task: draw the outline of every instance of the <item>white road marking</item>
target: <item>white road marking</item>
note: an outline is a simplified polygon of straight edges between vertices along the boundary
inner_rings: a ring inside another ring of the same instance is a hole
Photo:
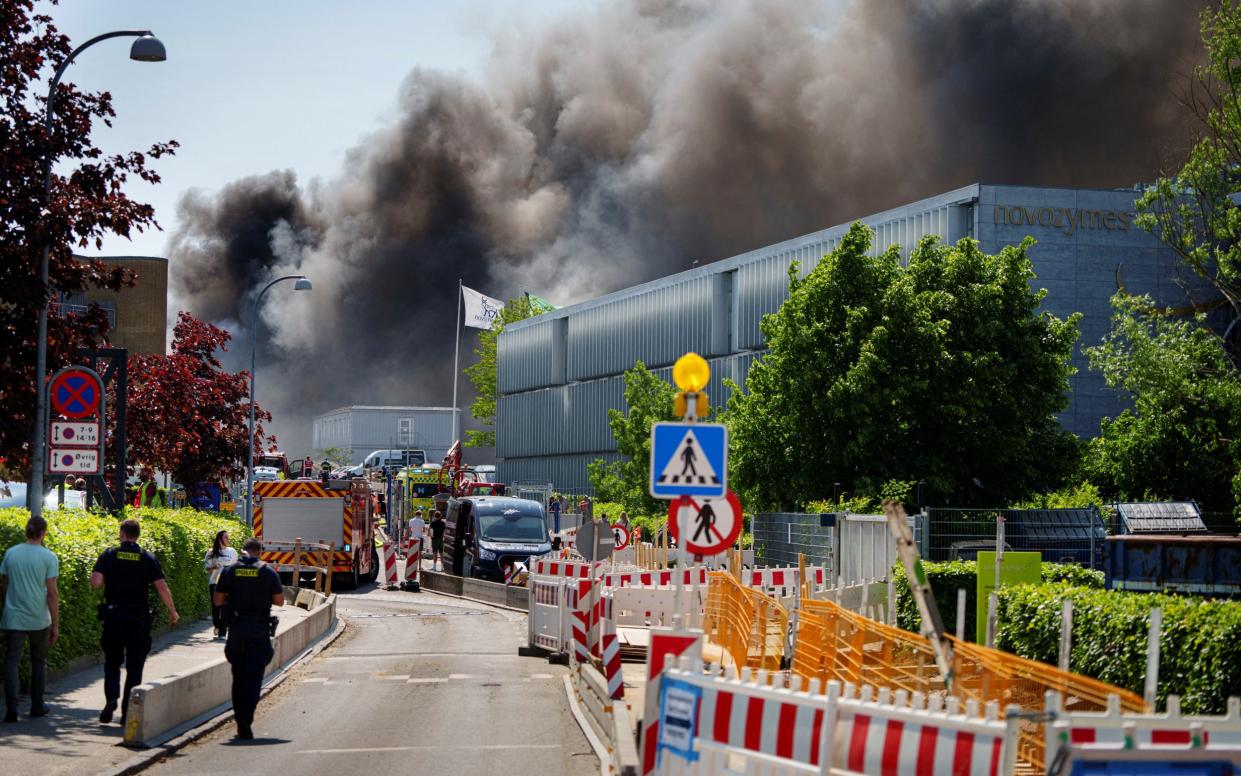
[[[340,754],[396,752],[450,750],[465,750],[469,751],[484,750],[542,750],[563,749],[562,744],[523,744],[501,745],[433,745],[411,746],[346,748],[301,750],[298,754]]]
[[[429,678],[411,678],[407,680],[407,683],[416,684],[446,683],[449,679],[440,677],[433,677]]]
[[[406,674],[407,675],[380,675],[375,678],[383,680],[400,681],[406,681],[410,679],[410,675]]]
[[[330,680],[326,677],[308,677],[303,679],[303,683],[325,683]]]
[[[541,673],[533,673],[530,678],[535,679],[549,679],[553,678],[553,674]]]
[[[448,678],[457,680],[474,678],[474,676],[470,674],[464,674],[450,673]]]

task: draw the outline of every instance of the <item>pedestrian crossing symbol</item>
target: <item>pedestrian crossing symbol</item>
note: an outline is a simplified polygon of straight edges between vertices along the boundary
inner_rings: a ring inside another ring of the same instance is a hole
[[[654,497],[668,499],[684,496],[723,497],[727,491],[727,429],[721,424],[689,423],[657,423],[652,427],[650,492]]]

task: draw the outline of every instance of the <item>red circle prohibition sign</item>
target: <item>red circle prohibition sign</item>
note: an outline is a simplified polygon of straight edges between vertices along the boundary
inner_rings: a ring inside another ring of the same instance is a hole
[[[99,414],[102,396],[102,385],[97,375],[88,369],[68,368],[58,373],[53,379],[49,388],[49,395],[52,408],[58,413],[72,419],[80,419]]]

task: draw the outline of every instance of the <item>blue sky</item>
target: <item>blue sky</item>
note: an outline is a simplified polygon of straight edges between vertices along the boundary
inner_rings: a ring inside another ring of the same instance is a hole
[[[255,0],[249,3],[136,0],[67,0],[60,6],[40,6],[76,44],[104,31],[129,28],[153,30],[168,48],[168,62],[153,64],[129,61],[127,40],[106,41],[83,53],[65,78],[86,89],[111,90],[118,115],[111,129],[100,126],[95,137],[105,152],[140,150],[159,140],[175,139],[182,144],[176,156],[156,163],[164,182],[155,188],[139,182],[129,185],[128,194],[153,205],[165,233],[150,231],[129,241],[114,237],[91,255],[163,255],[167,234],[175,225],[175,202],[190,187],[212,191],[237,178],[276,169],[293,168],[303,182],[314,176],[330,179],[340,168],[345,154],[364,135],[393,116],[397,87],[413,66],[429,67],[478,79],[498,31],[518,25],[535,27],[569,8],[582,5],[568,0],[465,0],[450,3],[427,0],[368,0],[348,3],[319,0]]]

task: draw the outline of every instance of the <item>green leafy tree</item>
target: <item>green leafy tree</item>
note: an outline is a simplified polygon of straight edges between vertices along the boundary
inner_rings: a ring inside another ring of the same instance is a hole
[[[1194,499],[1207,510],[1231,510],[1234,502],[1233,489],[1241,489],[1241,477],[1237,477],[1237,464],[1241,459],[1241,379],[1218,334],[1210,330],[1202,319],[1178,320],[1149,312],[1154,307],[1149,298],[1116,295],[1112,329],[1101,345],[1086,350],[1093,368],[1102,372],[1109,386],[1131,395],[1134,406],[1114,418],[1103,419],[1100,436],[1091,441],[1085,465],[1091,480],[1101,486],[1104,495],[1113,499]]]
[[[547,302],[531,301],[530,295],[524,294],[519,297],[509,300],[493,323],[491,329],[481,331],[474,351],[477,361],[463,371],[475,387],[475,398],[470,408],[471,416],[486,426],[484,430],[467,430],[467,438],[464,444],[468,447],[492,447],[497,443],[494,427],[498,396],[497,373],[497,344],[499,335],[507,324],[526,319],[546,311]]]
[[[348,449],[340,447],[329,447],[322,450],[316,458],[320,460],[326,459],[336,467],[341,468],[349,466],[351,462],[351,457]]]
[[[1037,309],[1046,292],[1031,292],[1032,268],[1027,252],[1032,240],[987,256],[971,238],[947,247],[931,237],[921,241],[903,267],[896,247],[872,257],[870,229],[855,223],[837,248],[802,280],[795,264],[790,269],[790,297],[777,313],[767,316],[760,326],[771,351],[750,369],[744,392],[735,387],[724,416],[732,431],[731,479],[754,508],[795,506],[830,497],[836,481],[849,493],[872,494],[895,490],[897,484],[924,479],[941,504],[1008,503],[1041,486],[1057,486],[1075,460],[1075,439],[1060,428],[1054,416],[1063,409],[1078,316],[1063,320]]]
[[[619,452],[625,460],[610,462],[600,459],[588,464],[588,476],[599,501],[622,503],[627,511],[638,514],[656,515],[667,512],[667,503],[650,496],[648,491],[650,472],[650,437],[652,424],[672,420],[675,390],[670,384],[651,371],[640,360],[624,374],[626,413],[616,409],[608,410],[609,424]]]
[[[1199,127],[1199,137],[1178,174],[1160,179],[1138,199],[1136,224],[1156,234],[1179,255],[1188,268],[1215,288],[1237,316],[1241,316],[1241,209],[1229,197],[1241,191],[1241,8],[1232,0],[1222,0],[1218,6],[1202,11],[1202,34],[1207,56],[1206,64],[1198,65],[1184,102]]]

